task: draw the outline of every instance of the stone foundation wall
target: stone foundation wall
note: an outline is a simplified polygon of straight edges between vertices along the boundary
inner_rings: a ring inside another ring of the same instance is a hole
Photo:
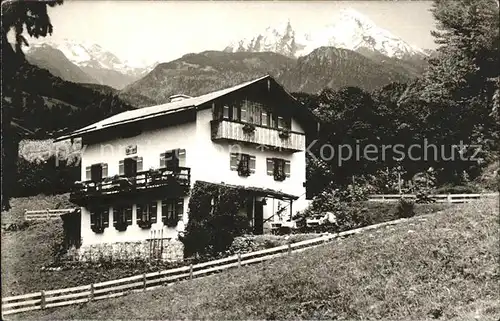
[[[182,261],[184,248],[183,243],[176,239],[164,239],[162,240],[156,239],[153,241],[148,240],[137,242],[123,242],[107,243],[87,245],[83,245],[78,249],[73,248],[68,251],[67,255],[70,260],[87,262],[89,261],[94,262],[103,260],[107,261],[111,260],[116,261],[142,260],[146,261],[153,260],[160,260],[170,262]]]

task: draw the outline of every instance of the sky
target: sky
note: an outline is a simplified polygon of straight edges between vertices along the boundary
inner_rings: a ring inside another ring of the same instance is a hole
[[[63,5],[48,9],[55,30],[49,41],[58,42],[69,39],[79,42],[95,43],[117,55],[120,59],[127,60],[135,64],[151,64],[155,62],[166,62],[180,57],[185,54],[207,50],[223,50],[230,41],[258,34],[270,25],[274,25],[289,19],[293,28],[298,32],[304,32],[321,27],[331,22],[336,13],[345,8],[352,8],[367,16],[380,27],[387,29],[410,44],[426,49],[436,48],[429,31],[434,30],[434,20],[429,10],[432,2],[424,1],[250,1],[97,1],[85,1],[65,0]],[[45,42],[44,38],[35,42]]]

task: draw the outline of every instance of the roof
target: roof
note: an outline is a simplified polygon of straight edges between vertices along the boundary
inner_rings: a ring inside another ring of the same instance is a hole
[[[58,137],[55,141],[60,141],[62,140],[80,136],[87,133],[123,124],[130,123],[175,113],[195,108],[206,103],[265,79],[272,79],[271,75],[265,75],[265,76],[228,88],[216,91],[196,97],[187,98],[164,104],[148,107],[127,111],[120,113],[75,131],[65,136]],[[283,88],[281,87],[288,96],[295,101],[297,100]]]
[[[257,196],[262,196],[266,197],[266,196],[284,200],[296,200],[300,197],[294,195],[275,190],[267,188],[262,188],[250,186],[236,185],[221,183],[217,183],[202,181],[198,181],[205,184],[210,184],[212,185],[228,187],[245,190]]]
[[[64,136],[58,137],[56,141],[62,140],[81,135],[82,134],[99,130],[103,128],[111,127],[117,125],[156,117],[189,109],[206,103],[259,81],[268,78],[272,78],[268,75],[228,88],[216,91],[196,97],[188,98],[177,101],[159,105],[132,110],[123,112],[110,117],[80,129],[76,130],[69,134]]]

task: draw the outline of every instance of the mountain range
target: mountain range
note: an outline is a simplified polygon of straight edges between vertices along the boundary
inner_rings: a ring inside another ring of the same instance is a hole
[[[334,16],[331,22],[321,28],[302,33],[297,32],[292,26],[290,20],[280,23],[276,26],[269,26],[262,32],[250,37],[231,42],[224,50],[228,52],[242,51],[247,52],[259,52],[270,51],[297,58],[308,54],[320,47],[334,47],[356,51],[361,50],[365,52],[376,52],[392,58],[397,58],[401,59],[418,56],[423,57],[427,56],[425,51],[407,43],[387,30],[380,28],[369,18],[352,9],[344,9]]]
[[[141,78],[154,68],[156,64],[145,67],[132,67],[126,62],[120,60],[116,55],[96,44],[80,43],[67,39],[58,43],[52,42],[33,44],[25,48],[25,53],[28,61],[48,70],[66,80],[82,83],[96,83],[110,86],[117,89],[121,89],[130,83]]]
[[[115,89],[114,95],[131,105],[141,107],[168,102],[171,95],[178,94],[198,95],[230,86],[267,74],[272,75],[291,92],[316,93],[327,87],[335,89],[347,86],[355,86],[371,91],[393,82],[406,82],[421,75],[426,65],[425,59],[430,53],[410,45],[388,31],[378,27],[368,18],[353,10],[348,9],[340,12],[331,23],[319,29],[300,34],[293,28],[290,21],[285,21],[258,34],[232,43],[222,51],[206,51],[198,53],[189,53],[175,60],[146,67],[131,67],[129,63],[121,60],[114,54],[95,44],[84,44],[69,40],[58,43],[48,43],[32,45],[26,51],[27,60],[61,78],[68,81],[87,84],[84,86],[106,85]]]

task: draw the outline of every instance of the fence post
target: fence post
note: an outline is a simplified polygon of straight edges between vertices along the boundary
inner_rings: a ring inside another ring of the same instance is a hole
[[[47,219],[50,219],[50,209],[46,209],[46,215]]]
[[[239,253],[237,254],[238,262],[238,268],[241,267],[241,254]]]
[[[146,273],[143,273],[143,290],[146,290]]]
[[[90,286],[89,302],[90,300],[91,302],[94,298],[94,285],[93,282]]]
[[[46,302],[45,301],[45,291],[42,290],[40,293],[41,294],[41,298],[40,305],[42,310],[45,309]]]
[[[192,279],[193,277],[193,264],[191,263],[190,265],[189,278]]]
[[[291,243],[288,243],[288,254],[291,254],[292,252]]]
[[[451,194],[448,194],[447,197],[447,201],[448,203],[452,203],[452,199]]]

